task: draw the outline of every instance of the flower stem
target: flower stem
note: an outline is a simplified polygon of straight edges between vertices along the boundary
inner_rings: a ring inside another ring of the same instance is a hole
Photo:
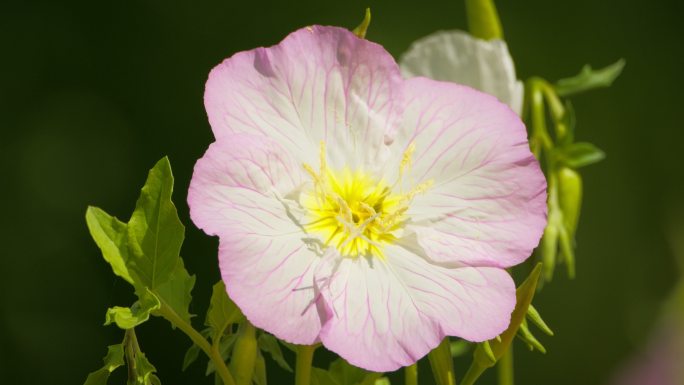
[[[453,359],[451,355],[449,338],[445,337],[437,347],[428,354],[428,357],[437,385],[456,385],[456,379],[453,366]]]
[[[310,385],[311,381],[311,372],[313,356],[315,350],[317,346],[313,345],[301,345],[297,347],[296,369],[295,376],[295,385]]]
[[[499,39],[503,39],[503,32],[499,17],[493,0],[466,0],[466,9],[469,28],[471,34],[476,37],[484,40]]]
[[[405,367],[404,371],[405,375],[405,385],[418,385],[418,366],[416,362],[415,364]]]
[[[514,385],[514,377],[513,354],[513,347],[509,346],[505,353],[499,360],[497,364],[498,374],[498,385]]]
[[[168,305],[160,298],[161,308],[158,310],[159,314],[165,318],[182,331],[213,361],[217,372],[225,385],[236,385],[223,359],[217,350],[212,349],[208,341],[196,330],[192,326],[186,322]]]

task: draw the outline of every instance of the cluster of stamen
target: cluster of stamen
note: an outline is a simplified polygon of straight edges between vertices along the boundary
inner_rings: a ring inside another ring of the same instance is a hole
[[[312,188],[304,192],[302,203],[307,210],[311,221],[305,225],[306,231],[320,235],[325,245],[336,247],[341,254],[348,257],[369,256],[384,257],[383,251],[384,246],[397,240],[397,231],[401,229],[407,220],[406,214],[410,203],[415,196],[424,192],[431,186],[432,181],[421,183],[406,193],[392,193],[395,188],[401,189],[402,177],[407,169],[411,167],[411,158],[416,146],[411,144],[404,153],[400,165],[400,179],[392,185],[388,185],[383,179],[378,180],[362,170],[351,170],[346,167],[338,171],[332,170],[327,166],[325,148],[325,143],[321,141],[320,156],[320,167],[318,171],[307,164],[302,165],[312,179]]]

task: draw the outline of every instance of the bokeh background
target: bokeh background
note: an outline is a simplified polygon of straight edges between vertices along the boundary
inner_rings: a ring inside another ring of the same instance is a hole
[[[165,154],[170,157],[176,178],[175,200],[187,230],[183,254],[188,270],[198,276],[193,309],[200,325],[213,283],[219,278],[216,262],[217,240],[205,236],[190,223],[185,199],[192,168],[212,140],[202,103],[204,82],[210,69],[233,52],[276,43],[291,31],[309,24],[357,26],[366,5],[373,9],[373,21],[368,36],[398,57],[414,40],[439,29],[467,28],[462,1],[406,2],[373,0],[336,2],[310,1],[172,1],[150,0],[106,2],[54,0],[6,0],[0,6],[0,318],[0,381],[4,384],[81,384],[89,372],[99,367],[107,345],[118,342],[123,334],[114,327],[102,327],[107,306],[131,304],[133,297],[125,282],[115,278],[88,234],[83,216],[87,205],[97,205],[126,221],[150,167]],[[593,142],[606,151],[607,160],[583,170],[586,192],[578,236],[577,279],[568,281],[562,273],[536,297],[536,306],[557,334],[553,338],[541,337],[549,354],[530,353],[517,343],[516,370],[518,384],[611,384],[625,363],[642,350],[679,275],[671,240],[684,238],[671,224],[684,214],[684,128],[682,124],[682,90],[684,86],[681,25],[684,3],[660,1],[527,0],[498,2],[508,43],[521,78],[538,75],[551,80],[576,74],[585,62],[600,68],[624,56],[628,66],[613,87],[574,97],[578,140]],[[184,373],[179,370],[188,339],[159,318],[139,327],[140,342],[165,384],[210,383],[200,362]],[[271,384],[292,383],[288,373],[273,367],[269,379]],[[320,354],[315,363],[325,366],[326,354]],[[465,362],[456,369],[462,376]]]

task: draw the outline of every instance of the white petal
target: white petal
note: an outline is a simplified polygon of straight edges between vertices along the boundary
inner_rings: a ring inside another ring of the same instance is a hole
[[[472,87],[495,96],[501,101],[507,104],[519,115],[521,111],[523,98],[523,84],[516,79],[515,68],[506,43],[501,40],[484,40],[475,38],[464,31],[440,31],[416,41],[400,59],[400,67],[405,77],[423,76],[436,80],[455,82]]]

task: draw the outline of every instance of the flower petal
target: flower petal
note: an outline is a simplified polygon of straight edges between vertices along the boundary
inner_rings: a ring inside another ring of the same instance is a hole
[[[403,284],[415,305],[424,315],[437,322],[443,335],[457,336],[472,341],[480,342],[494,338],[507,328],[516,302],[514,281],[504,269],[489,267],[462,267],[456,268],[434,264],[402,247],[392,246],[387,249],[387,263],[391,265],[397,277]]]
[[[508,267],[524,261],[538,243],[546,223],[546,181],[537,161],[529,150],[525,127],[516,115],[493,97],[464,86],[421,78],[412,78],[404,85],[414,98],[406,109],[404,125],[396,141],[395,154],[401,154],[411,141],[416,144],[413,167],[405,178],[416,184],[430,179],[435,183],[427,192],[416,196],[408,213],[413,223],[406,228],[414,231],[422,248],[430,259],[440,262],[459,262],[464,265]]]
[[[319,258],[306,243],[306,235],[297,223],[296,204],[285,196],[301,184],[302,175],[291,156],[279,145],[270,139],[243,134],[222,137],[221,141],[212,144],[202,159],[197,162],[189,190],[188,200],[192,220],[206,232],[220,236],[219,265],[229,295],[252,323],[291,343],[310,344],[317,340],[321,322],[314,305],[313,273]]]
[[[314,277],[327,313],[320,336],[324,345],[354,365],[374,371],[391,371],[414,363],[438,345],[445,335],[457,336],[473,341],[484,341],[495,337],[507,328],[515,302],[515,287],[511,278],[504,270],[496,268],[452,268],[435,265],[399,246],[391,246],[386,249],[387,260],[363,258],[329,258],[320,263]]]
[[[414,363],[439,344],[443,336],[436,322],[427,317],[413,302],[405,287],[385,261],[366,257],[350,258],[333,257],[322,259],[315,274],[315,282],[324,303],[324,323],[321,331],[320,338],[325,347],[338,354],[353,365],[373,371],[386,372]]]
[[[329,161],[332,166],[340,168],[346,165],[352,168],[377,164],[384,155],[383,136],[399,119],[399,90],[402,79],[394,59],[379,45],[357,37],[345,28],[314,26],[301,29],[291,34],[276,46],[237,53],[213,69],[206,84],[205,105],[214,134],[218,139],[235,132],[256,133],[273,138],[303,161],[312,164],[317,162],[319,141],[326,140]]]
[[[414,42],[406,53],[400,58],[400,66],[405,77],[423,76],[436,80],[454,82],[472,87],[497,97],[501,101],[507,104],[519,115],[521,110],[523,98],[523,84],[517,80],[513,62],[505,42],[501,40],[484,40],[476,38],[465,32],[455,30],[437,32]]]

